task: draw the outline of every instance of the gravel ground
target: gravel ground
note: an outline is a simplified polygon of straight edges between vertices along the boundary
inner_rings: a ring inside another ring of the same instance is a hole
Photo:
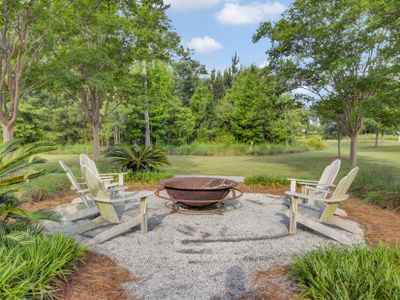
[[[137,280],[123,286],[130,295],[143,299],[213,299],[252,298],[252,290],[251,279],[256,270],[265,270],[274,265],[291,263],[292,256],[302,254],[320,245],[327,245],[335,242],[300,227],[296,236],[288,235],[288,219],[285,213],[288,209],[282,197],[263,194],[254,194],[246,193],[237,201],[231,201],[227,206],[228,211],[221,215],[198,215],[170,214],[165,201],[152,196],[149,201],[149,233],[141,234],[137,228],[125,235],[117,237],[95,247],[95,251],[114,257],[121,266],[131,271]],[[61,225],[49,225],[48,228],[70,232],[76,225],[67,224]],[[346,233],[353,241],[362,242],[361,238]],[[90,232],[88,236],[95,234],[98,230]],[[136,203],[132,208],[137,209]]]

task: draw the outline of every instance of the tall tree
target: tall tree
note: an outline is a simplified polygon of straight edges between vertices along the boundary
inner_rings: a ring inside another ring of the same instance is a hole
[[[2,0],[1,5],[0,34],[0,120],[3,131],[3,141],[8,141],[14,138],[14,128],[16,124],[19,110],[19,105],[23,97],[43,84],[42,80],[45,76],[39,72],[32,73],[38,63],[42,63],[46,60],[42,60],[45,50],[52,49],[57,41],[62,37],[66,27],[77,25],[73,22],[70,22],[71,15],[68,15],[69,8],[77,1],[47,0],[29,0],[25,1],[17,0]]]
[[[55,58],[58,69],[58,84],[65,93],[79,101],[84,115],[91,127],[93,140],[93,156],[96,160],[100,153],[100,131],[104,122],[119,105],[124,100],[123,96],[127,74],[130,58],[126,54],[131,46],[128,42],[127,24],[126,20],[119,12],[119,6],[115,3],[104,3],[99,3],[96,10],[91,12],[91,16],[80,31],[60,49]]]
[[[363,108],[365,104],[374,105],[374,97],[384,81],[392,79],[387,72],[387,66],[395,63],[395,56],[383,54],[394,47],[395,43],[394,39],[387,37],[391,32],[382,26],[377,26],[375,19],[371,17],[371,8],[374,1],[344,0],[335,1],[327,0],[297,0],[288,9],[277,23],[265,22],[261,24],[253,38],[255,42],[265,37],[269,38],[272,42],[272,46],[268,52],[271,59],[271,66],[288,79],[293,89],[301,87],[310,90],[315,96],[317,101],[325,101],[333,98],[342,101],[344,110],[343,115],[346,133],[351,139],[350,156],[351,164],[356,166],[357,152],[357,140],[365,115]]]
[[[169,61],[176,50],[180,41],[179,37],[172,29],[171,23],[166,14],[166,11],[169,6],[164,4],[162,0],[146,0],[138,1],[124,0],[121,11],[133,25],[131,28],[130,42],[134,45],[134,51],[131,53],[133,57],[141,66],[143,86],[144,106],[145,136],[145,145],[151,145],[150,120],[149,110],[150,100],[148,94],[148,85],[149,87],[148,77],[149,69],[158,61]]]

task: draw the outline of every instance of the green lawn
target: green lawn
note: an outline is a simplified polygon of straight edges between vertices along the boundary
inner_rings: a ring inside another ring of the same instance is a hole
[[[171,165],[162,169],[178,174],[194,174],[250,176],[251,175],[269,175],[291,177],[289,176],[304,177],[313,177],[317,176],[330,160],[336,157],[337,153],[336,143],[333,141],[328,141],[326,150],[292,154],[287,154],[272,156],[176,156],[178,155],[169,156]],[[361,166],[367,164],[376,164],[383,165],[400,166],[400,144],[396,141],[384,141],[383,148],[373,149],[367,148],[374,143],[371,141],[360,141],[359,146],[359,154],[358,159]],[[348,156],[349,150],[349,141],[344,141],[342,149],[344,160],[344,170],[348,170],[348,164],[345,160]]]

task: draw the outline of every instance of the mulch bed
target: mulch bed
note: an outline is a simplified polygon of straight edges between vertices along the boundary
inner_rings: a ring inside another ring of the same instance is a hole
[[[87,299],[129,299],[124,295],[122,284],[134,280],[129,271],[118,266],[114,260],[106,256],[89,251],[84,258],[84,263],[80,263],[58,295],[62,300]],[[360,223],[363,227],[366,241],[370,245],[377,245],[380,241],[396,245],[400,245],[400,214],[365,203],[356,198],[350,198],[342,203],[341,208],[348,212],[348,218]],[[253,277],[254,299],[272,299],[276,300],[287,299],[296,299],[298,292],[297,284],[289,276],[289,266],[275,266],[267,270],[257,271]],[[50,209],[58,205],[69,202],[76,197],[73,193],[62,198],[40,201],[29,204],[24,204],[24,208],[29,210]],[[245,192],[266,193],[277,195],[283,195],[284,189],[270,189],[263,187],[251,187],[241,184],[240,188]],[[158,185],[132,184],[128,189],[141,190],[154,190]]]
[[[124,293],[122,286],[124,282],[134,281],[132,274],[127,270],[119,267],[114,260],[105,255],[100,254],[89,251],[85,256],[82,263],[79,263],[76,270],[70,275],[68,282],[64,284],[61,290],[57,295],[61,300],[85,300],[94,299],[98,300],[121,299],[121,300],[128,299]]]

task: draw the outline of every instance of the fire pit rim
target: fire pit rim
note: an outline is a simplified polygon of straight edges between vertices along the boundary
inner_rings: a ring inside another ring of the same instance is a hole
[[[185,177],[181,177],[165,179],[160,181],[159,184],[164,187],[169,189],[182,190],[189,190],[193,191],[200,190],[209,191],[224,190],[232,188],[238,186],[238,182],[228,179],[213,177],[203,177],[187,176]],[[223,186],[211,187],[197,187],[189,186],[183,187],[168,185],[168,183],[171,183],[175,181],[182,180],[182,179],[191,180],[205,179],[210,180],[218,180],[225,181],[227,184]]]

